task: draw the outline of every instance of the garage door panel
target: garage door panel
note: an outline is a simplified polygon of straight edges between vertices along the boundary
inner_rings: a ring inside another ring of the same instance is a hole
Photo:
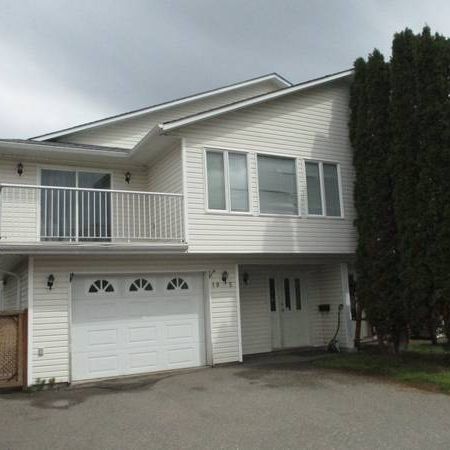
[[[156,349],[152,351],[131,352],[126,355],[128,362],[127,367],[131,368],[134,371],[139,370],[144,372],[158,370],[158,367],[161,366],[160,362],[160,358]]]
[[[157,325],[149,325],[145,326],[141,325],[137,325],[135,326],[129,326],[127,329],[127,342],[130,344],[154,344],[158,342],[160,334]]]
[[[183,348],[178,347],[176,348],[169,348],[167,351],[168,360],[168,364],[169,368],[187,367],[185,365],[191,364],[195,365],[197,359],[196,356],[196,350],[192,347],[187,347]]]
[[[187,276],[177,275],[187,281],[189,289],[184,291],[166,290],[167,280],[174,278],[163,275],[148,276],[154,289],[149,292],[129,292],[130,278],[117,276],[108,278],[115,288],[113,293],[97,295],[90,294],[86,289],[90,282],[86,280],[74,283],[73,301],[72,344],[73,361],[72,379],[81,380],[197,366],[205,364],[205,348],[202,279],[201,274]]]
[[[109,321],[120,317],[119,307],[117,299],[110,299],[106,300],[100,299],[91,299],[87,300],[79,301],[74,302],[72,317],[72,323],[80,323],[104,321]]]

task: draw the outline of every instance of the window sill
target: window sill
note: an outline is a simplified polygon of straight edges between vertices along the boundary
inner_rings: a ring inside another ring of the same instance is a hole
[[[263,217],[275,217],[294,218],[302,218],[302,216],[298,214],[297,215],[293,214],[289,214],[273,213],[259,213],[258,216]]]
[[[255,215],[251,212],[240,212],[236,211],[216,210],[205,210],[206,215],[207,214],[216,215],[225,215],[248,216],[252,216]]]
[[[330,216],[318,215],[314,215],[309,214],[305,216],[307,217],[305,218],[312,219],[317,219],[324,220],[322,219],[329,220],[343,220],[346,218],[343,216]]]

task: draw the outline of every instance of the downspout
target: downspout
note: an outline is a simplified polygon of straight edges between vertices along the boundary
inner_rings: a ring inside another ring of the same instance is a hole
[[[0,269],[0,273],[3,273],[7,275],[11,276],[15,278],[17,282],[17,292],[16,305],[18,311],[20,308],[21,285],[20,276],[15,273]]]

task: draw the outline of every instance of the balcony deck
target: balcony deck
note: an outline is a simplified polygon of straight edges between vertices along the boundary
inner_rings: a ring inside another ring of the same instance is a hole
[[[183,195],[175,193],[161,193],[137,191],[113,190],[10,184],[2,183],[0,187],[0,248],[21,248],[25,246],[53,249],[71,247],[101,248],[110,247],[132,248],[146,246],[153,248],[165,247],[169,248],[186,247],[184,229]]]

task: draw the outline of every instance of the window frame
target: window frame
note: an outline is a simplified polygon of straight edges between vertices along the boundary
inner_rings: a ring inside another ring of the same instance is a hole
[[[342,189],[341,166],[339,162],[326,160],[304,159],[303,162],[303,168],[305,187],[305,192],[306,216],[309,218],[338,219],[344,219],[344,213]],[[340,216],[331,216],[326,214],[326,203],[324,179],[323,168],[323,164],[335,165],[337,172],[338,189],[340,212]],[[321,201],[322,210],[322,214],[313,214],[309,213],[308,196],[308,189],[306,173],[306,163],[311,163],[318,164],[319,168],[319,178]]]
[[[302,217],[301,208],[301,188],[299,184],[300,179],[299,174],[299,158],[295,156],[282,155],[274,153],[266,152],[255,152],[256,181],[258,202],[258,215],[262,217],[277,217],[298,218]],[[297,205],[297,214],[269,213],[261,212],[260,189],[259,174],[258,157],[260,156],[265,156],[274,158],[285,159],[293,160],[295,164],[295,178]]]
[[[204,170],[205,192],[205,211],[208,213],[217,214],[240,215],[249,216],[247,215],[252,215],[251,192],[251,177],[249,152],[248,151],[225,148],[206,147],[204,150],[203,161],[204,159]],[[248,200],[248,211],[235,211],[231,209],[231,189],[229,171],[229,153],[245,155],[246,159],[247,172]],[[222,154],[224,165],[225,204],[225,209],[217,209],[209,208],[209,193],[208,178],[207,155],[208,152]]]

